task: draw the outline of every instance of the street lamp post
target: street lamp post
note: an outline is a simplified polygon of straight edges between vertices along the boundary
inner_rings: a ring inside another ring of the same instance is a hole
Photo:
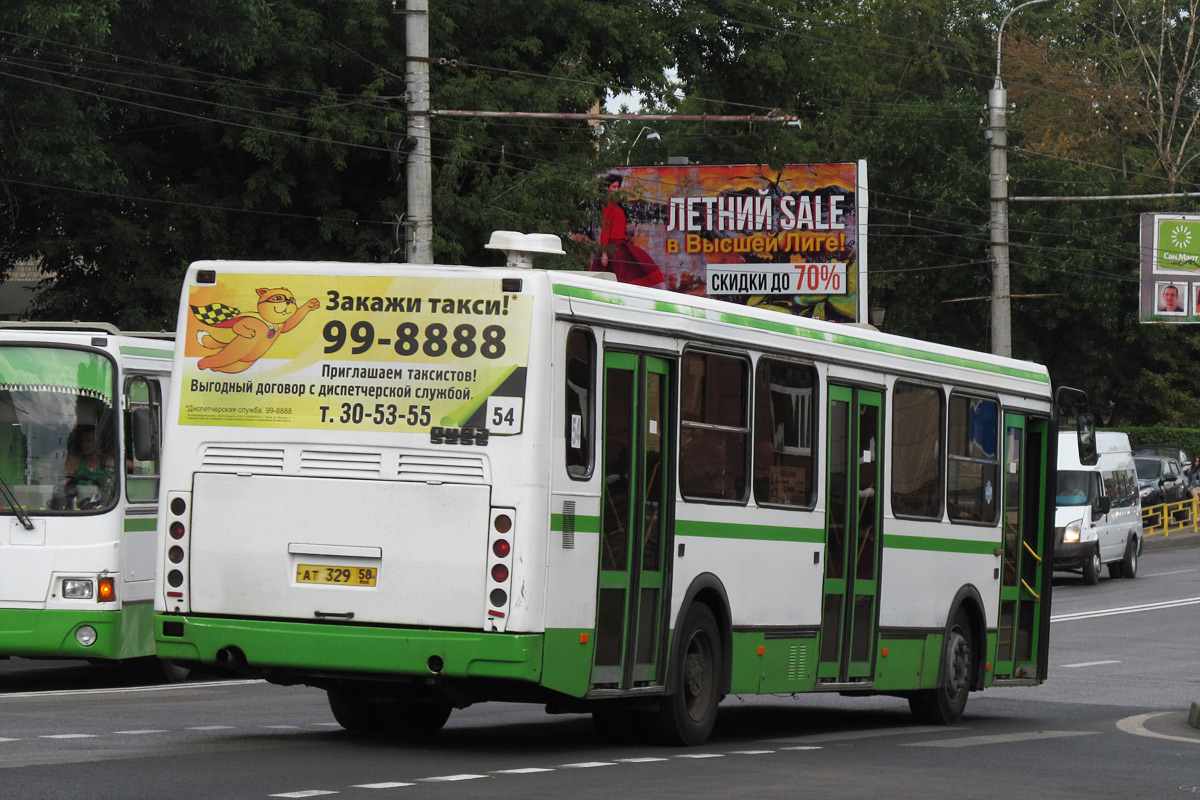
[[[643,126],[636,136],[627,153],[626,165],[629,165],[632,152],[643,133],[648,133],[646,137],[648,141],[660,141],[661,137],[658,132],[647,126]]]
[[[1009,261],[1009,233],[1008,220],[1006,118],[1007,94],[1000,78],[1001,46],[1004,26],[1015,13],[1023,8],[1049,0],[1030,0],[1011,9],[1000,24],[997,36],[995,82],[988,96],[988,128],[985,135],[990,140],[990,192],[991,226],[990,236],[993,260],[992,301],[991,305],[992,353],[1008,357],[1012,356],[1011,329],[1011,291]]]

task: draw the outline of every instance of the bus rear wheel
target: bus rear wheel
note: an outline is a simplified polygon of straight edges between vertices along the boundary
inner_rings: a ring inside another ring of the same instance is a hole
[[[971,625],[966,612],[959,610],[946,634],[943,645],[942,672],[937,688],[918,691],[909,696],[910,710],[918,720],[929,724],[948,725],[958,722],[962,717],[966,706],[975,665]]]
[[[444,726],[453,708],[449,702],[439,697],[405,698],[401,699],[345,690],[331,689],[327,692],[334,719],[345,729],[356,733],[384,734],[406,739],[419,739],[435,734]]]
[[[658,713],[655,738],[663,744],[690,746],[702,744],[709,736],[715,723],[720,697],[719,683],[722,672],[722,647],[719,627],[714,615],[707,605],[696,603],[687,612],[679,638],[677,690],[663,700]]]

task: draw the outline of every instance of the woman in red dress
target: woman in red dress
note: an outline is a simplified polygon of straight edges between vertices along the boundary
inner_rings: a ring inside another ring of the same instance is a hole
[[[589,266],[590,271],[610,271],[614,273],[618,281],[655,288],[666,288],[665,280],[659,268],[648,253],[628,240],[626,214],[619,204],[617,194],[621,187],[622,179],[621,175],[611,174],[604,179],[610,196],[603,207],[599,254],[593,257]]]

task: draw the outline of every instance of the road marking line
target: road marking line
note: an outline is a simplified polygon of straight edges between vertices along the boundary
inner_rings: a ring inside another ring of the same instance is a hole
[[[579,762],[559,765],[560,768],[572,768],[581,769],[601,767],[614,766],[616,762]]]
[[[703,753],[699,754],[682,754],[675,756],[676,758],[691,759],[698,759],[717,758],[724,757],[724,754],[718,753]]]
[[[1007,743],[1057,738],[1092,735],[1097,735],[1100,731],[1038,731],[1007,734],[965,737],[955,739],[910,743],[904,743],[898,746],[913,747],[931,747],[954,748]]]
[[[98,737],[92,734],[74,733],[69,733],[67,734],[45,735],[39,736],[39,738],[58,739],[96,738]]]
[[[801,745],[799,746],[788,746],[780,748],[781,750],[792,751],[818,750],[823,748],[816,746]]]
[[[115,731],[114,734],[123,735],[139,735],[158,734],[167,733],[167,730],[157,729],[148,729],[144,730],[137,730]]]
[[[1184,569],[1186,570],[1168,571],[1170,572],[1147,574],[1143,574],[1142,577],[1152,578],[1170,575],[1190,573],[1196,571],[1195,569]]]
[[[187,728],[187,730],[200,731],[231,730],[235,729],[235,726],[223,725],[210,725],[208,726],[196,726]]]
[[[56,690],[12,693],[0,694],[0,700],[11,698],[24,698],[44,696],[68,696],[118,693],[123,694],[142,692],[155,692],[244,685],[265,683],[265,680],[233,680],[231,681],[219,681],[139,687],[69,690]]]
[[[518,768],[492,771],[496,774],[514,775],[525,774],[532,774],[548,772],[553,772],[554,768],[527,767],[529,768]]]
[[[20,741],[19,739],[15,738],[8,738],[0,737],[0,742],[5,742]]]
[[[1158,610],[1200,604],[1200,597],[1195,597],[1184,599],[1139,605],[1059,615],[1051,617],[1051,623],[1115,615],[1134,613],[1151,610]]]
[[[489,775],[473,774],[459,774],[455,775],[439,776],[418,779],[427,782],[454,782],[472,780],[476,779],[489,778]]]
[[[731,754],[751,755],[772,754],[777,751],[771,750],[742,750],[740,751],[731,751]]]
[[[667,761],[668,759],[664,757],[637,757],[633,758],[625,758],[616,759],[614,760],[620,763],[646,763]]]
[[[966,730],[966,728],[957,726],[906,726],[908,727],[873,729],[854,731],[847,731],[825,734],[816,734],[768,740],[774,742],[797,743],[828,742],[850,740],[883,736],[904,735],[916,733],[948,732]]]
[[[1115,725],[1122,731],[1135,735],[1200,744],[1200,738],[1182,737],[1159,733],[1146,729],[1143,723],[1158,717],[1179,712],[1167,711],[1137,715],[1119,720]]]
[[[285,730],[299,730],[301,726],[291,725],[265,725],[261,727],[266,729]]]
[[[1084,662],[1072,664],[1068,664],[1060,665],[1061,668],[1079,668],[1086,667],[1122,663],[1118,660],[1101,660],[1103,661]]]
[[[336,794],[339,792],[324,790],[306,790],[294,792],[269,795],[272,797],[289,798],[303,798]]]
[[[415,786],[415,783],[399,782],[382,782],[378,783],[354,785],[350,788],[375,789],[385,789]]]

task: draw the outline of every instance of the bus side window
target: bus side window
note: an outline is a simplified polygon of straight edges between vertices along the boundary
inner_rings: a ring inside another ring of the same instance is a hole
[[[125,436],[126,490],[129,502],[149,502],[157,499],[159,488],[159,460],[161,444],[161,390],[157,380],[141,376],[133,376],[126,383],[126,415]]]
[[[567,470],[571,478],[583,480],[590,477],[593,467],[593,435],[595,416],[594,404],[595,396],[595,357],[596,349],[593,335],[588,329],[574,328],[568,332],[566,344],[565,375],[565,454]]]
[[[941,389],[897,381],[894,388],[891,419],[892,463],[891,492],[893,514],[900,516],[940,519],[942,515],[944,401]]]
[[[814,499],[815,473],[813,462],[814,439],[817,428],[815,396],[816,370],[811,366],[763,357],[757,363],[755,383],[755,399],[753,484],[755,501],[760,504],[796,506],[811,506]]]
[[[749,374],[749,365],[746,359],[722,354],[691,351],[684,354],[681,372],[679,482],[685,499],[711,499],[745,502],[748,493],[747,470]]]
[[[999,508],[999,477],[998,440],[999,406],[994,400],[952,395],[949,406],[948,488],[947,495],[950,520],[992,524],[996,522]]]

